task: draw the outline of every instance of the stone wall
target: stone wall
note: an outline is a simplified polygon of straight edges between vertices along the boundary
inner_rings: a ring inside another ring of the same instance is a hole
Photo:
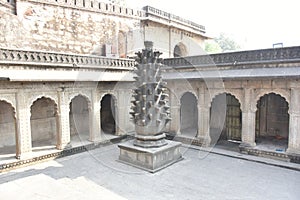
[[[25,27],[21,20],[15,15],[11,13],[6,11],[0,10],[0,47],[17,48],[29,48],[34,44],[38,42],[32,37],[30,33]],[[2,7],[0,6],[0,8],[4,8]]]
[[[144,11],[138,11],[127,8],[105,3],[100,3],[95,0],[57,0],[59,1],[51,0],[22,0],[17,2],[15,6],[5,3],[6,6],[0,6],[0,29],[3,30],[0,34],[0,47],[29,49],[69,53],[90,54],[102,55],[110,57],[122,57],[133,56],[135,52],[143,48],[143,40],[150,40],[154,42],[155,47],[164,53],[162,57],[173,57],[174,49],[176,45],[181,44],[187,50],[184,56],[203,54],[203,42],[205,38],[199,35],[173,27],[172,28],[163,24],[146,21],[141,21],[145,15]],[[14,8],[17,12],[16,15],[10,10]]]
[[[121,8],[116,6],[112,6],[108,4],[97,4],[97,7],[91,7],[91,1],[85,1],[85,7],[83,7],[83,1],[77,1],[76,6],[73,1],[48,1],[43,1],[26,0],[17,2],[17,16],[0,10],[0,29],[5,30],[0,33],[1,47],[20,48],[70,53],[91,54],[103,55],[106,53],[111,54],[107,56],[118,56],[118,45],[119,33],[126,33],[134,29],[140,29],[139,13],[130,9]],[[122,42],[129,42],[134,40],[129,38],[125,41],[122,37]],[[106,44],[106,51],[103,49]]]
[[[166,58],[174,56],[174,50],[176,45],[180,44],[184,47],[186,52],[183,56],[187,56],[200,55],[205,54],[203,47],[204,37],[198,36],[194,34],[172,27],[164,26],[160,24],[153,22],[145,21],[143,27],[144,25],[144,36],[145,40],[154,41],[154,47],[163,53],[161,57]]]

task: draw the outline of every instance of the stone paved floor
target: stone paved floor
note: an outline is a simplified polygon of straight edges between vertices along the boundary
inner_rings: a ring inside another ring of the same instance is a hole
[[[185,159],[165,169],[154,174],[148,173],[132,167],[123,164],[116,161],[118,157],[118,149],[116,145],[111,145],[106,147],[75,155],[39,164],[0,174],[0,189],[1,199],[28,199],[32,200],[61,199],[156,199],[200,199],[209,200],[211,199],[222,200],[226,199],[235,200],[239,199],[244,200],[277,200],[300,199],[300,172],[244,160],[208,153],[194,149],[182,148]]]
[[[33,157],[35,157],[52,153],[59,152],[59,150],[57,150],[55,145],[50,144],[46,141],[47,142],[36,142],[36,147],[32,147],[32,152],[30,155]],[[18,161],[15,157],[15,155],[16,147],[14,146],[12,147],[4,147],[0,148],[0,164],[5,164]],[[90,144],[93,143],[88,140],[89,139],[87,135],[81,136],[76,135],[71,138],[71,144],[70,142],[71,147],[77,147]],[[120,136],[109,134],[102,132],[100,141],[107,141],[111,139],[117,138]]]

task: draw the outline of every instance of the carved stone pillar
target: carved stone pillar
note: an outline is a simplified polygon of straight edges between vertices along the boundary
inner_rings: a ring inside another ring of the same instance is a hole
[[[17,144],[17,150],[16,157],[20,159],[25,158],[27,157],[30,152],[31,154],[32,148],[31,134],[30,115],[30,107],[28,107],[25,100],[26,98],[23,91],[19,91],[16,95],[16,115],[17,139],[18,137]]]
[[[197,137],[201,139],[203,143],[204,146],[209,146],[210,144],[211,139],[210,138],[209,125],[210,111],[208,107],[203,107],[203,104],[202,106],[198,108],[198,133]]]
[[[197,137],[202,140],[203,147],[204,146],[209,146],[210,144],[209,126],[210,110],[206,100],[205,99],[205,95],[203,92],[199,92],[198,104],[197,109],[198,107],[198,132]]]
[[[115,133],[116,135],[120,135],[122,134],[122,130],[121,130],[122,128],[120,126],[120,115],[124,114],[120,112],[122,112],[122,108],[120,108],[120,101],[123,101],[119,98],[117,97],[120,97],[120,95],[119,95],[115,97],[117,98],[115,99],[113,100],[115,100],[114,105],[115,103],[115,107],[114,110],[115,108],[114,117],[116,130]],[[122,124],[121,125],[122,127]]]
[[[255,104],[252,104],[253,99],[253,89],[247,89],[249,88],[245,89],[244,90],[244,107],[242,110],[242,142],[241,146],[246,147],[252,147],[256,146],[255,139],[255,121],[256,113],[255,108],[253,108]]]
[[[170,109],[171,116],[172,120],[170,122],[170,132],[172,132],[176,134],[176,135],[180,135],[181,134],[180,129],[180,105],[175,99],[174,101],[176,102],[172,102],[172,105]]]
[[[255,139],[255,116],[256,116],[255,112],[248,111],[246,112],[242,112],[242,143],[241,145],[249,147],[253,147],[256,146]]]
[[[119,91],[118,94],[118,105],[116,109],[118,108],[115,113],[117,114],[118,119],[118,123],[116,123],[117,127],[116,126],[116,131],[117,135],[124,135],[127,133],[126,128],[126,119],[129,118],[128,102],[128,98],[127,93],[126,91]]]
[[[98,102],[97,93],[96,89],[95,91],[94,89],[92,92],[91,106],[89,114],[90,130],[90,136],[89,140],[93,142],[101,140],[101,128],[100,111],[100,102]]]
[[[300,154],[300,88],[292,88],[291,91],[291,99],[289,111],[289,139],[287,152],[289,153],[293,153]]]
[[[63,91],[59,91],[57,92],[58,96],[58,101],[57,120],[57,132],[58,130],[57,147],[59,149],[64,149],[70,142],[70,138],[69,111],[69,105],[66,97],[65,96],[65,92]]]

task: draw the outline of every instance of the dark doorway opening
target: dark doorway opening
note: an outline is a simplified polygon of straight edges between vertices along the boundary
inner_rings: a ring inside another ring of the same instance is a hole
[[[87,98],[81,95],[77,95],[79,96],[74,97],[71,102],[70,105],[70,111],[69,115],[70,123],[70,135],[71,143],[75,143],[80,142],[87,141],[89,138],[90,129],[89,124],[90,126],[89,119],[89,106]]]
[[[230,147],[230,146],[236,150],[238,150],[236,143],[240,143],[241,139],[242,123],[242,114],[239,101],[233,95],[224,93],[216,96],[213,100],[211,105],[210,116],[210,129],[211,145],[218,143],[218,145]]]
[[[38,149],[43,148],[41,149],[48,148],[53,148],[54,145],[57,145],[57,123],[58,119],[57,112],[57,106],[55,102],[51,99],[43,97],[38,99],[32,104],[31,109],[31,116],[30,118],[31,128],[32,146],[38,150]]]
[[[274,151],[283,152],[287,149],[288,143],[289,124],[288,103],[282,96],[272,93],[265,95],[259,99],[257,103],[256,120],[256,141],[257,147],[262,149]]]
[[[180,131],[182,135],[193,137],[196,137],[198,128],[198,117],[197,100],[195,96],[191,93],[190,92],[186,92],[181,98],[180,103],[181,101],[180,114]]]
[[[115,101],[112,95],[108,94],[104,96],[101,101],[101,109],[100,113],[101,117],[101,127],[103,132],[106,133],[112,134],[116,134],[116,130],[115,111]]]
[[[16,133],[16,126],[15,111],[11,104],[5,101],[0,101],[0,155],[15,156],[16,154],[16,140],[17,138]]]

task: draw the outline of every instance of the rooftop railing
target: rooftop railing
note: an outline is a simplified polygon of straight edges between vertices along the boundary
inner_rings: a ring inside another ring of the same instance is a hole
[[[146,13],[146,17],[147,17],[152,14],[153,15],[160,16],[158,17],[164,18],[168,20],[180,22],[181,23],[192,27],[196,29],[202,31],[200,32],[205,32],[205,26],[201,25],[198,24],[186,19],[180,17],[164,11],[158,9],[150,6],[146,6],[143,8]]]

